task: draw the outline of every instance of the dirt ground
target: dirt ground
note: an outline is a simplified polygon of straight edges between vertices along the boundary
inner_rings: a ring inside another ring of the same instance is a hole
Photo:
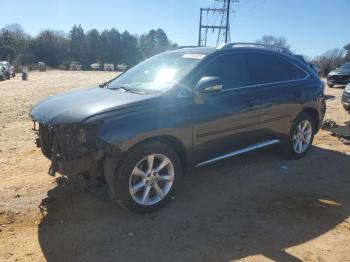
[[[323,130],[315,136],[314,147],[305,158],[297,161],[287,160],[271,149],[261,151],[234,158],[189,172],[171,203],[157,213],[141,216],[132,214],[122,209],[103,193],[93,194],[83,191],[78,181],[68,181],[62,176],[50,177],[47,173],[49,163],[35,146],[32,124],[27,116],[29,108],[43,97],[66,90],[93,85],[113,77],[116,73],[96,72],[74,72],[50,71],[29,73],[29,81],[21,81],[20,76],[0,84],[0,261],[236,261],[350,261],[350,146],[346,146]],[[344,111],[340,103],[342,88],[326,89],[328,110],[326,118],[330,118],[341,124],[350,119],[350,115]]]

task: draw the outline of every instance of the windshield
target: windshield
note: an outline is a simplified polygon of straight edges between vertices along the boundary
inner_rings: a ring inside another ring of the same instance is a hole
[[[112,81],[107,87],[111,89],[116,88],[123,88],[127,90],[146,93],[161,92],[173,87],[177,82],[191,71],[200,61],[205,55],[199,54],[188,54],[180,52],[167,52],[155,56],[143,62],[132,68]]]
[[[346,70],[350,70],[350,62],[344,64],[340,67],[339,68],[339,69]]]

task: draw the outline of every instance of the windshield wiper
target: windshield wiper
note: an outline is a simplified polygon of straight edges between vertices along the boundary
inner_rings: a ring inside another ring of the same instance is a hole
[[[127,92],[135,93],[140,94],[146,94],[146,92],[144,92],[138,89],[128,88],[124,86],[117,86],[115,87],[110,87],[110,89],[115,89],[113,90],[121,89]],[[109,83],[106,86],[108,89]]]

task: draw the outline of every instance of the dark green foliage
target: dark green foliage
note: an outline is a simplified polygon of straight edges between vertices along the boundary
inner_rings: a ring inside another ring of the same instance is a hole
[[[0,33],[0,60],[6,60],[11,62],[18,66],[24,64],[32,64],[41,61],[45,62],[48,66],[54,67],[67,68],[70,61],[80,62],[85,70],[90,67],[88,66],[93,63],[102,63],[125,64],[130,67],[144,59],[156,54],[164,51],[176,45],[171,43],[163,29],[151,30],[148,34],[144,34],[139,37],[131,34],[127,31],[121,33],[114,28],[100,32],[95,29],[84,32],[81,25],[74,25],[68,35],[60,31],[46,30],[42,31],[34,38],[26,34],[23,29],[18,23],[4,26]]]

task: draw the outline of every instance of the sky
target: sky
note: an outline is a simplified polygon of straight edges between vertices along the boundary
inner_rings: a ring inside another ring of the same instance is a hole
[[[141,34],[147,32],[151,29],[163,28],[171,40],[181,45],[196,45],[198,41],[199,11],[201,7],[206,8],[220,5],[220,1],[210,0],[107,0],[100,1],[86,0],[39,0],[31,1],[17,0],[12,2],[10,6],[1,11],[0,18],[0,27],[12,23],[20,23],[28,33],[34,36],[44,29],[51,29],[63,31],[68,33],[74,24],[81,24],[85,31],[94,28],[100,30],[114,27],[120,31],[128,30],[131,34]],[[264,35],[272,35],[285,37],[295,52],[313,57],[319,55],[332,48],[340,48],[350,42],[350,0],[240,0],[240,3],[232,3],[231,26],[231,42],[252,42],[260,38]],[[204,22],[215,23],[214,17],[204,15]],[[209,41],[208,45],[216,45],[215,41]],[[10,1],[0,0],[0,2],[6,2],[5,7]],[[215,36],[213,34],[210,39],[214,40]]]

